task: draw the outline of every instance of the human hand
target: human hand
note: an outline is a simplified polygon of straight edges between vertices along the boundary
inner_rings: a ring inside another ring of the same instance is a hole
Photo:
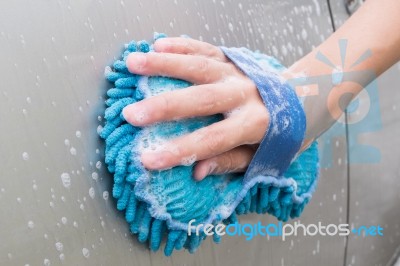
[[[199,116],[206,116],[220,113],[224,114],[225,119],[191,133],[172,140],[167,143],[162,151],[144,151],[141,156],[141,160],[146,169],[155,170],[169,168],[177,165],[181,165],[191,157],[198,161],[194,171],[194,176],[198,181],[210,174],[220,174],[230,172],[243,172],[249,164],[268,127],[269,121],[269,114],[262,101],[254,82],[245,75],[231,62],[225,56],[219,48],[207,43],[187,38],[161,38],[154,43],[154,53],[131,53],[126,60],[129,71],[136,74],[153,76],[158,75],[181,79],[193,83],[191,87],[181,90],[166,92],[130,105],[123,110],[123,114],[127,122],[135,126],[144,126],[159,122]]]

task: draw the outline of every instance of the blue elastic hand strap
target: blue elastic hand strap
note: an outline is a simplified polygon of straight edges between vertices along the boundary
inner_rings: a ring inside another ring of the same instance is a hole
[[[256,176],[273,176],[277,177],[282,176],[285,171],[295,157],[302,144],[304,138],[306,126],[306,117],[302,106],[294,90],[288,83],[281,79],[279,75],[262,67],[257,60],[253,57],[251,53],[247,53],[248,49],[220,47],[226,56],[254,82],[270,115],[269,126],[245,174],[244,182]]]

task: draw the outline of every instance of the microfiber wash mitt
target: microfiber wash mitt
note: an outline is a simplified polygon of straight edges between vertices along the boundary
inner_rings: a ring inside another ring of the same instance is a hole
[[[176,249],[186,248],[193,254],[207,235],[201,229],[199,234],[194,234],[194,228],[188,226],[189,221],[195,219],[194,225],[202,224],[235,223],[238,215],[254,212],[261,214],[268,213],[283,221],[299,216],[310,199],[318,178],[318,155],[317,144],[313,143],[307,150],[297,155],[304,137],[305,125],[305,116],[301,104],[293,90],[288,84],[279,78],[279,74],[284,68],[277,60],[272,57],[241,48],[220,47],[227,57],[250,78],[255,82],[266,107],[270,114],[270,125],[245,174],[209,175],[201,181],[195,181],[192,177],[193,165],[184,165],[161,171],[147,171],[139,160],[142,149],[155,148],[168,140],[194,131],[223,119],[222,115],[199,117],[159,123],[139,128],[128,124],[122,116],[122,110],[125,106],[160,93],[175,90],[182,90],[192,85],[185,81],[167,77],[134,75],[128,71],[125,61],[130,52],[154,52],[152,44],[145,41],[131,42],[126,45],[121,59],[114,62],[113,67],[106,67],[105,76],[115,87],[107,90],[105,124],[99,135],[105,140],[105,161],[114,178],[112,194],[117,200],[117,209],[125,212],[125,217],[131,232],[137,236],[140,242],[147,242],[152,251],[158,250],[162,241],[166,239],[164,253],[168,256]],[[218,243],[220,238],[219,234],[213,234],[214,241]],[[154,39],[165,37],[163,34],[155,34]]]

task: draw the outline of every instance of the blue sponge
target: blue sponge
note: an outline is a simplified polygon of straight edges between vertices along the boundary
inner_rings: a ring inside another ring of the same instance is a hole
[[[318,178],[318,156],[317,143],[313,144],[293,161],[282,176],[265,176],[256,180],[244,180],[244,174],[228,174],[217,176],[211,175],[199,182],[192,179],[193,164],[180,166],[161,171],[147,171],[139,161],[141,150],[149,148],[155,149],[168,140],[194,131],[223,119],[222,115],[195,118],[159,123],[141,128],[135,127],[127,123],[122,116],[122,110],[125,106],[163,92],[184,89],[192,85],[188,82],[167,77],[155,76],[143,76],[131,74],[126,67],[125,60],[130,52],[154,52],[151,44],[145,41],[135,42],[133,41],[126,45],[121,60],[115,61],[112,67],[107,67],[105,72],[106,78],[115,86],[107,91],[106,109],[104,114],[105,124],[99,135],[105,140],[105,160],[109,171],[114,175],[113,197],[117,199],[117,209],[125,212],[125,217],[130,227],[130,231],[137,236],[140,242],[147,242],[151,250],[155,251],[159,249],[163,239],[166,238],[164,253],[168,256],[176,249],[188,249],[192,254],[206,237],[204,233],[188,235],[188,221],[195,219],[194,225],[202,223],[218,224],[222,222],[226,224],[237,222],[237,215],[255,212],[261,214],[268,213],[283,221],[299,216],[310,199]],[[280,72],[285,68],[274,58],[258,53],[253,53],[255,59],[267,68]],[[214,241],[218,243],[221,239],[214,233]],[[154,39],[165,37],[165,35],[157,34]]]

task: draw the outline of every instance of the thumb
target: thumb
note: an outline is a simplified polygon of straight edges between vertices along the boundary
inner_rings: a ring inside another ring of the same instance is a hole
[[[236,173],[245,171],[250,163],[256,151],[256,147],[253,145],[244,145],[235,148],[231,150],[211,158],[200,161],[196,164],[193,175],[196,180],[200,181],[208,175],[215,174]]]

